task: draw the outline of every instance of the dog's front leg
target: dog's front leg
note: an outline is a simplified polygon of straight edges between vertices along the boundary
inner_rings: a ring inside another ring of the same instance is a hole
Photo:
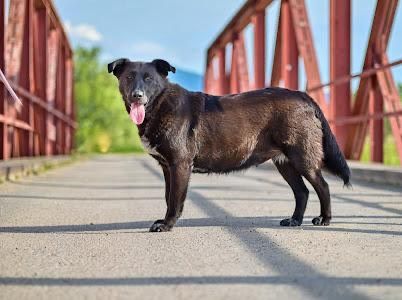
[[[189,163],[181,162],[180,163],[169,165],[169,181],[170,185],[169,194],[167,201],[167,211],[164,220],[158,220],[151,226],[150,231],[155,232],[169,231],[175,224],[177,220],[180,216],[183,209],[185,198],[186,198],[187,190],[191,172],[191,166]]]

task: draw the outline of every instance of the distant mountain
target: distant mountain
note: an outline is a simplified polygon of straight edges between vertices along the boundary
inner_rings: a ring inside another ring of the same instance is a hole
[[[193,72],[181,70],[182,69],[177,69],[175,74],[171,73],[169,75],[169,79],[170,81],[178,84],[191,91],[202,91],[203,87],[203,76],[199,74]]]

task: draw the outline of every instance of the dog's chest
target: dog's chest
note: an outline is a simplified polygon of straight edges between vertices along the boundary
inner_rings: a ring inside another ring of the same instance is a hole
[[[148,138],[144,135],[142,136],[141,137],[141,141],[144,148],[148,153],[152,155],[161,156],[157,149],[156,145],[151,144],[151,143]]]

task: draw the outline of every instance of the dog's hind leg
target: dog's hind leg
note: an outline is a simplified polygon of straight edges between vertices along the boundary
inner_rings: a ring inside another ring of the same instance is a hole
[[[169,176],[169,194],[167,202],[167,211],[164,219],[155,221],[151,227],[149,231],[154,232],[169,231],[175,224],[177,220],[180,216],[183,209],[184,203],[186,197],[188,185],[191,173],[191,166],[190,164],[182,162],[178,164],[168,166]]]
[[[309,192],[303,181],[303,180],[299,172],[293,167],[289,161],[284,162],[276,162],[274,163],[277,168],[279,172],[292,189],[295,197],[295,209],[293,214],[291,218],[284,219],[280,223],[281,226],[299,226],[303,223],[303,218],[307,203]]]
[[[170,185],[170,174],[169,169],[168,167],[163,165],[162,167],[164,176],[165,184],[165,195],[166,205],[170,204],[169,203],[169,199]]]
[[[318,171],[311,171],[304,175],[304,176],[311,184],[315,190],[319,198],[321,210],[320,216],[312,219],[312,223],[315,225],[323,225],[325,226],[330,224],[331,216],[332,218],[331,211],[331,205],[329,187],[327,183],[323,177],[321,171],[317,170]]]

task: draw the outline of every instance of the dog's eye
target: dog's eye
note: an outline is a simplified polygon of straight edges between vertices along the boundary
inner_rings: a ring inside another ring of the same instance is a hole
[[[136,74],[134,73],[132,73],[128,75],[127,78],[129,80],[131,80],[135,78]]]
[[[153,79],[152,78],[150,75],[145,75],[144,78],[145,81],[149,81]]]

